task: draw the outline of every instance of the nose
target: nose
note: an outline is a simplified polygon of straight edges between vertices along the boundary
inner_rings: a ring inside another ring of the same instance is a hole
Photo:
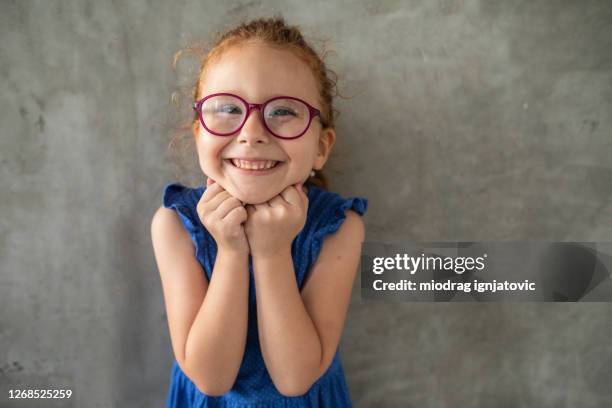
[[[270,136],[262,121],[261,113],[259,109],[253,108],[249,113],[245,123],[238,135],[238,142],[251,144],[260,143],[268,143]]]

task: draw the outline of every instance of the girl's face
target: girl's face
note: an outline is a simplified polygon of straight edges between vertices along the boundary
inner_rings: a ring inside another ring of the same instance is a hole
[[[203,172],[218,183],[233,196],[247,204],[258,204],[268,201],[293,183],[305,183],[312,169],[321,169],[325,163],[335,140],[334,129],[323,129],[317,116],[313,119],[308,129],[300,138],[288,140],[278,138],[269,133],[262,122],[262,117],[259,109],[253,109],[241,130],[230,136],[217,136],[206,131],[198,121],[193,124],[200,166]],[[238,95],[250,103],[261,103],[275,96],[290,96],[302,99],[321,111],[315,78],[307,65],[290,51],[274,49],[260,42],[251,42],[227,49],[219,59],[210,65],[207,73],[200,83],[201,97],[216,93],[226,92]],[[235,166],[230,159],[235,158],[253,158],[280,161],[273,169],[260,174],[243,170]]]

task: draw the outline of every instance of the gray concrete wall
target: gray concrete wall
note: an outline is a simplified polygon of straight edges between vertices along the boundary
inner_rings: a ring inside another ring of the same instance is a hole
[[[170,95],[188,82],[189,64],[182,61],[174,72],[170,64],[174,53],[186,43],[244,19],[281,11],[289,23],[301,25],[306,35],[329,38],[336,53],[327,58],[331,68],[339,72],[341,90],[353,98],[337,100],[339,138],[328,168],[333,190],[345,195],[364,195],[371,201],[366,220],[367,240],[611,240],[612,228],[612,2],[598,1],[415,0],[411,1],[302,2],[4,1],[0,2],[0,147],[1,210],[0,256],[0,406],[39,406],[32,402],[8,402],[8,387],[71,388],[75,394],[69,403],[51,401],[40,406],[135,407],[161,406],[166,396],[172,357],[161,289],[150,242],[149,224],[167,181],[198,185],[204,180],[190,154],[179,171],[167,153],[174,113]],[[360,301],[357,281],[340,349],[352,397],[356,407],[599,407],[612,405],[611,304],[404,304]]]

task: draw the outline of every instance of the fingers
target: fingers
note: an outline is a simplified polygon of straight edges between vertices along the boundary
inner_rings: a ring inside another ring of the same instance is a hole
[[[290,204],[300,206],[298,205],[304,204],[304,200],[305,194],[301,188],[301,183],[297,183],[289,186],[279,194],[285,201]]]
[[[244,206],[241,201],[234,197],[212,178],[208,177],[207,180],[207,187],[201,199],[205,207],[205,212],[211,212],[216,211],[219,219],[225,219],[235,208]],[[238,211],[237,214],[244,214],[246,217],[246,212]],[[242,216],[238,215],[238,219]]]
[[[209,211],[214,211],[218,209],[225,201],[229,199],[234,198],[230,193],[224,190],[217,194],[211,199],[209,201],[205,202],[206,209]]]
[[[214,183],[208,184],[209,182],[207,180],[207,187],[205,191],[204,192],[202,199],[204,202],[208,202],[212,200],[216,195],[223,191],[225,191],[221,185],[217,183]]]
[[[246,212],[247,210],[247,215],[250,216],[257,211],[255,207],[255,205],[249,204],[245,206]]]
[[[241,201],[234,197],[230,197],[222,202],[216,209],[217,214],[220,219],[224,219],[232,210],[238,207],[242,207]]]
[[[241,205],[240,205],[232,209],[231,209],[223,219],[225,221],[231,224],[238,223],[236,224],[241,224],[247,220],[247,210]]]
[[[287,204],[286,200],[287,199],[282,196],[283,192],[280,193],[280,194],[274,197],[267,202],[269,205],[269,206],[273,207],[282,206]]]

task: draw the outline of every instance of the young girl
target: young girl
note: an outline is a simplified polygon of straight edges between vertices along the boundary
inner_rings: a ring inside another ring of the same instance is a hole
[[[327,78],[325,65],[295,27],[287,27],[282,18],[256,20],[242,25],[222,35],[203,61],[195,89],[193,132],[201,169],[207,177],[206,187],[190,188],[177,183],[165,186],[162,205],[153,217],[151,228],[154,251],[162,283],[174,358],[167,407],[351,407],[350,399],[338,348],[364,239],[363,215],[367,208],[367,199],[358,197],[347,199],[328,191],[317,175],[326,162],[335,141],[332,95],[333,82]]]

